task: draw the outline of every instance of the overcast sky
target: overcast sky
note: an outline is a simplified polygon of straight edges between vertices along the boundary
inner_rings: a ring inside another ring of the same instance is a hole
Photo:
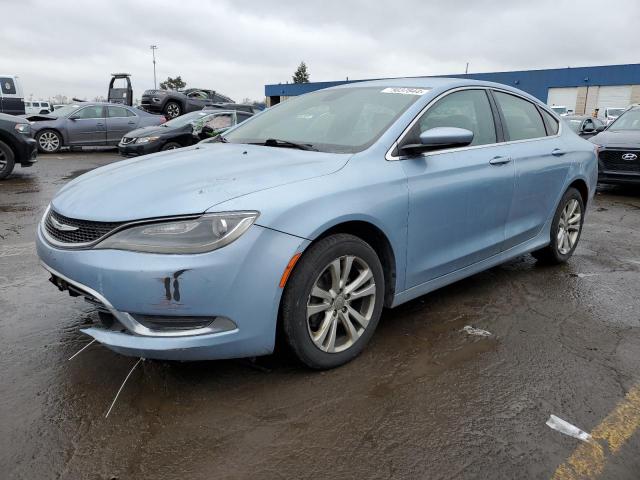
[[[301,59],[308,64],[311,81],[462,73],[468,60],[471,72],[611,64],[640,62],[639,0],[576,1],[560,0],[439,0],[374,1],[370,0],[193,1],[135,0],[84,1],[64,0],[0,0],[0,73],[20,75],[26,97],[45,98],[58,94],[91,98],[106,94],[111,72],[131,72],[135,98],[139,98],[143,90],[154,87],[150,45],[157,44],[157,81],[180,74],[188,86],[215,89],[236,99],[263,99],[265,83],[288,82]]]

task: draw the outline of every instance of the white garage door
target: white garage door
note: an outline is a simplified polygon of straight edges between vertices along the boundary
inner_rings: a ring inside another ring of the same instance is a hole
[[[568,107],[567,108],[575,111],[577,97],[578,87],[569,87],[567,88],[548,88],[548,96],[547,105],[551,106],[555,105]]]
[[[624,108],[628,106],[631,102],[631,85],[625,86],[601,86],[599,89],[598,100],[597,104],[600,112],[604,112],[604,109],[613,107]]]

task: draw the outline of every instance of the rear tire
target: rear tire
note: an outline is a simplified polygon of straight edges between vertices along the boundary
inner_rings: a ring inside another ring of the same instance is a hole
[[[577,189],[573,188],[569,188],[563,196],[558,206],[551,226],[550,243],[545,247],[531,253],[535,258],[540,261],[547,264],[559,264],[564,263],[571,257],[577,246],[581,235],[584,218],[584,204],[581,195]]]
[[[379,259],[372,247],[357,237],[347,234],[336,234],[325,238],[312,245],[299,260],[285,287],[280,314],[286,342],[298,359],[312,369],[330,369],[348,362],[361,353],[374,333],[382,312],[385,286],[383,270]]]
[[[36,135],[36,139],[38,146],[38,151],[42,153],[57,153],[62,146],[63,142],[62,138],[60,134],[54,130],[47,129],[40,132]]]
[[[182,145],[176,142],[167,142],[166,144],[161,147],[160,151],[164,151],[171,150],[175,149],[182,148]]]
[[[173,101],[169,101],[165,106],[163,113],[164,113],[166,117],[170,120],[178,117],[183,114],[182,109],[179,103]]]
[[[14,168],[15,164],[15,157],[13,152],[11,148],[4,142],[0,141],[0,180],[7,178],[12,172]]]

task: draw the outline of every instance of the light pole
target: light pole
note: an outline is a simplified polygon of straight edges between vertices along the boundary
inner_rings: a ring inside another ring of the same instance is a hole
[[[151,45],[150,48],[152,51],[153,60],[154,80],[154,89],[157,89],[156,74],[156,68],[155,51],[158,47],[155,45]]]

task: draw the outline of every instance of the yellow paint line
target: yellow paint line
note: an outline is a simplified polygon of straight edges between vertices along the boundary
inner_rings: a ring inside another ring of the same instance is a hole
[[[621,448],[640,426],[640,385],[635,385],[624,398],[591,433],[592,438],[591,442],[582,443],[564,463],[558,467],[551,480],[574,480],[597,479],[604,469],[608,458],[618,453]]]

